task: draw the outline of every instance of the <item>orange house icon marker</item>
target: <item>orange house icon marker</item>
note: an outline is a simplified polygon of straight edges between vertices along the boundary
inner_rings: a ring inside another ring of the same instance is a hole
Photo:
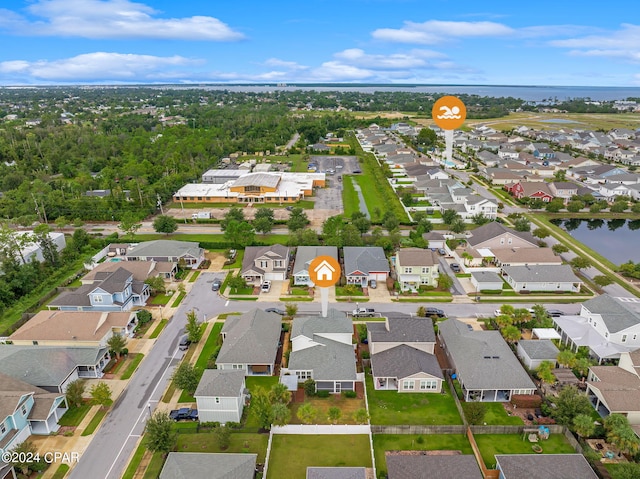
[[[332,256],[318,256],[311,261],[309,268],[309,276],[311,281],[318,287],[330,287],[337,283],[340,277],[341,271],[339,263]]]

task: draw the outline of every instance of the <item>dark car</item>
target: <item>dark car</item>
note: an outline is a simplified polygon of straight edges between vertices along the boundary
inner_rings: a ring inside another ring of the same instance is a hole
[[[190,341],[187,334],[184,334],[180,339],[179,346],[179,350],[184,351],[188,349],[191,342]]]
[[[429,317],[435,316],[439,318],[443,318],[447,316],[446,315],[443,310],[437,308],[431,307],[425,307],[425,314],[428,318]]]
[[[355,174],[360,174],[363,172],[359,169],[356,169],[352,172]]]
[[[286,315],[286,311],[283,310],[278,308],[269,308],[265,309],[265,312],[271,313],[275,313],[281,315],[281,316],[285,316]]]
[[[446,250],[442,248],[440,248],[439,250],[438,248],[438,253],[443,256],[447,254]]]
[[[220,288],[222,284],[222,281],[218,278],[217,278],[213,280],[212,287],[212,291],[219,291]]]
[[[451,269],[454,273],[458,273],[461,272],[461,268],[459,264],[455,263],[451,263],[450,267]]]
[[[552,317],[558,317],[566,315],[566,313],[560,310],[554,309],[548,309],[547,312],[548,315]]]
[[[286,210],[291,211],[295,208],[292,206],[288,206],[287,205]]]
[[[187,420],[196,421],[198,420],[198,410],[189,408],[182,408],[175,410],[170,410],[169,417],[175,421]]]

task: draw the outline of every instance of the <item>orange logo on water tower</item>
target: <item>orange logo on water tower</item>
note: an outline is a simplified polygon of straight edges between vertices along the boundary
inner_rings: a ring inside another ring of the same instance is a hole
[[[445,96],[438,99],[435,103],[432,110],[432,117],[436,125],[444,130],[453,130],[462,126],[466,118],[466,108],[463,102],[458,98],[454,96]]]
[[[341,271],[339,263],[332,256],[318,256],[311,261],[308,272],[311,281],[318,287],[330,287],[337,283],[340,277]]]

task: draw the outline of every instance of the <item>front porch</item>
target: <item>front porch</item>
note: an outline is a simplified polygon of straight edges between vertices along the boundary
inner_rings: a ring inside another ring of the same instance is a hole
[[[61,400],[57,406],[49,416],[45,419],[31,419],[29,420],[31,428],[32,434],[37,435],[48,435],[54,432],[57,432],[60,427],[58,423],[59,420],[68,409],[64,398],[60,398]]]

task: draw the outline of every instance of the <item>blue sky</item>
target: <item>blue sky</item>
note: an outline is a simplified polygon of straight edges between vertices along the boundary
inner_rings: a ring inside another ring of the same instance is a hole
[[[607,2],[528,1],[370,0],[236,0],[6,0],[0,3],[0,85],[91,83],[258,83],[273,82],[304,83],[308,82],[543,85],[640,86],[640,22],[632,24],[638,4],[630,0],[611,0]]]

